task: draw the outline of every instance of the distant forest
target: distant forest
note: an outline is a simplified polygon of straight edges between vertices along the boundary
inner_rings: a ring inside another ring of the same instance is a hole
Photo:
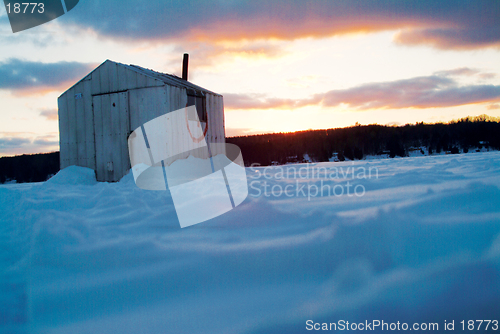
[[[46,180],[51,176],[57,173],[60,168],[59,152],[55,152],[51,153],[26,155],[10,157],[4,157],[0,158],[0,183],[3,183],[15,180],[18,183],[47,181]]]
[[[304,156],[307,155],[311,161],[319,162],[333,160],[343,161],[347,159],[354,160],[360,160],[369,155],[384,155],[392,158],[397,156],[404,157],[409,155],[411,151],[418,151],[422,154],[457,153],[463,153],[484,148],[500,150],[500,124],[499,119],[484,115],[474,117],[469,117],[447,123],[427,124],[422,123],[408,124],[402,126],[360,125],[344,128],[321,130],[312,130],[289,133],[279,133],[226,138],[227,142],[238,145],[241,149],[245,164],[249,167],[253,162],[262,165],[283,164],[293,162],[305,162]]]
[[[417,154],[462,153],[483,149],[500,150],[500,120],[486,115],[475,117],[469,117],[447,123],[428,124],[420,123],[402,126],[360,125],[344,128],[321,130],[312,130],[289,133],[279,133],[226,138],[226,142],[238,145],[241,149],[246,166],[257,163],[263,166],[307,161],[304,157],[309,157],[309,161],[321,162],[328,161],[360,160],[369,155],[381,155],[391,157],[404,157],[416,152]],[[44,181],[59,171],[59,152],[28,155],[0,158],[0,183],[15,181],[19,183]]]

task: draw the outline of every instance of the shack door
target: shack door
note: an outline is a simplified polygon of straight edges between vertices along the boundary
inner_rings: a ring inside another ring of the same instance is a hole
[[[107,94],[93,96],[93,104],[95,139],[96,167],[97,180],[111,182],[119,181],[123,176],[127,174],[130,168],[130,164],[128,150],[127,137],[130,132],[128,96],[127,92]]]

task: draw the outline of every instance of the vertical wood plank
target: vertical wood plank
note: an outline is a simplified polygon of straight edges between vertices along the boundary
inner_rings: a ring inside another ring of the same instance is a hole
[[[185,123],[180,121],[180,117],[175,118],[175,124],[173,124],[173,133],[175,146],[175,149],[182,153],[185,149],[184,140],[178,140],[186,135],[187,129]],[[187,94],[186,89],[178,89],[178,87],[172,87],[175,93],[175,100],[176,104],[174,110],[180,109],[181,100],[183,96],[186,96],[186,102],[187,100]],[[184,104],[183,108],[186,105]]]
[[[129,101],[127,92],[119,93],[120,103],[120,136],[121,154],[121,158],[122,162],[121,167],[120,179],[128,173],[131,167],[129,154],[128,147],[128,136],[131,131],[130,127],[129,118],[129,108],[128,101]]]
[[[155,118],[155,109],[156,103],[155,98],[154,89],[141,89],[142,98],[142,102],[141,119],[142,124],[151,120]],[[144,77],[141,74],[140,77]]]
[[[76,129],[77,125],[76,118],[75,97],[74,99],[75,91],[73,87],[68,91],[67,104],[68,115],[69,131],[68,130],[69,138],[69,165],[78,165],[78,157],[77,136],[77,131]]]
[[[128,89],[134,89],[138,88],[137,79],[137,74],[135,71],[128,69],[126,69],[126,80],[127,84],[126,84]]]
[[[95,170],[96,166],[95,159],[95,144],[94,123],[92,105],[91,87],[92,87],[91,81],[83,81],[83,97],[84,103],[85,125],[85,135],[86,155],[87,167]]]
[[[91,80],[91,93],[92,95],[99,94],[101,93],[100,78],[100,67],[96,68],[91,74],[92,79]]]
[[[175,97],[175,92],[172,86],[166,85],[165,87],[166,93],[168,97],[168,103],[167,108],[168,112],[167,114],[168,122],[167,124],[169,125],[170,129],[173,129],[172,125],[173,123],[173,114],[170,113],[174,110],[175,101],[176,95]],[[175,144],[175,140],[173,130],[169,131],[167,131],[167,140],[168,154],[169,156],[173,154]],[[167,160],[168,164],[172,163],[171,162],[171,159]]]
[[[118,86],[118,90],[123,91],[129,88],[127,80],[127,72],[131,72],[129,70],[122,65],[117,64],[117,68]]]
[[[175,96],[174,97],[174,92],[171,86],[167,85],[166,84],[165,89],[165,90],[167,98],[167,117],[169,121],[168,125],[169,124],[173,124],[171,123],[172,119],[172,115],[171,112],[175,110],[173,108]],[[172,154],[174,142],[174,138],[173,131],[168,131],[167,134],[167,139],[168,155]],[[167,164],[171,164],[171,159],[167,159]],[[169,127],[172,128],[172,126]]]
[[[139,110],[138,101],[139,97],[138,94],[138,90],[133,90],[129,91],[129,110],[130,116],[129,114],[130,122],[130,127],[133,132],[136,129],[141,125],[139,121]]]
[[[106,163],[113,162],[113,171],[109,173],[109,181],[118,181],[120,175],[123,167],[121,147],[122,147],[120,140],[121,138],[121,116],[120,94],[109,94],[109,110],[108,129],[105,129],[105,134],[108,138],[108,142],[104,149],[106,150],[109,157]]]
[[[211,104],[212,100],[210,94],[206,94],[205,97],[205,106],[207,114],[207,124],[204,126],[208,126],[208,129],[206,134],[205,139],[208,145],[212,144],[213,142],[213,134],[215,130],[213,126],[215,122],[214,113],[213,115]],[[216,148],[215,144],[214,146],[209,147],[211,148],[211,152],[213,156],[217,155]]]
[[[75,90],[75,94],[81,94],[82,98],[77,98],[73,96],[75,106],[75,110],[76,128],[75,126],[76,134],[77,160],[77,166],[88,167],[86,159],[87,154],[86,149],[86,122],[85,117],[84,104],[83,91],[84,81],[74,86]]]
[[[110,94],[102,95],[102,110],[101,108],[102,116],[103,145],[101,149],[102,153],[104,176],[104,181],[113,181],[113,172],[108,171],[107,164],[113,160],[113,145],[111,133],[112,118],[111,103],[111,98]]]
[[[220,131],[221,138],[221,142],[223,143],[227,142],[225,140],[225,118],[224,107],[223,96],[220,96],[219,99],[219,110],[221,121],[220,119],[221,129],[221,133]]]
[[[94,120],[95,136],[96,158],[96,172],[98,181],[104,181],[103,154],[102,150],[103,148],[103,129],[102,106],[102,96],[93,96],[93,112]]]
[[[118,83],[118,79],[117,66],[119,65],[113,62],[109,62],[108,66],[109,86],[109,92],[117,92],[119,84]]]
[[[139,88],[143,88],[147,86],[146,84],[147,82],[147,77],[141,74],[137,74],[137,87]]]
[[[61,169],[65,168],[69,166],[69,122],[67,101],[68,93],[66,93],[58,98],[58,109],[59,127],[60,149],[60,167]]]
[[[145,93],[144,89],[137,89],[138,98],[137,99],[137,105],[138,109],[137,110],[137,114],[138,122],[139,126],[143,125],[148,117],[147,112],[148,114],[147,105],[147,101],[145,97]]]
[[[211,118],[209,132],[210,130],[210,141],[217,144],[219,143],[218,133],[219,129],[219,119],[217,111],[217,101],[215,96],[211,94],[207,94],[207,101],[208,107],[207,111],[209,119]],[[213,155],[216,155],[222,153],[218,150],[220,149],[219,145],[215,145],[215,149],[214,150]]]
[[[209,135],[208,140],[212,143],[216,143],[217,141],[217,132],[218,116],[215,108],[216,108],[214,96],[211,94],[207,94],[207,112],[209,125],[208,128],[208,133]],[[214,156],[218,153],[215,149]],[[217,147],[217,145],[214,146]]]
[[[220,144],[225,143],[224,130],[224,126],[223,124],[224,120],[222,100],[222,96],[212,95],[211,100],[211,106],[212,110],[211,111],[214,116],[213,128],[214,128],[213,136],[214,134],[214,141]],[[218,145],[219,149],[218,154],[224,153],[224,148],[222,145]]]
[[[211,139],[213,143],[219,144],[219,131],[220,125],[219,120],[219,116],[217,112],[217,97],[211,94],[208,94],[210,98],[210,103],[209,105],[210,109],[210,113],[214,115],[211,124],[212,131],[211,132]],[[215,145],[216,147],[215,153],[216,155],[221,153],[220,150],[220,145]]]
[[[110,91],[110,85],[109,70],[110,62],[108,61],[101,65],[99,73],[100,79],[100,93],[109,93]]]

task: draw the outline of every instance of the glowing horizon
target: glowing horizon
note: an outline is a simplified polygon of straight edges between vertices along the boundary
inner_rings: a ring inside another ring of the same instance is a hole
[[[315,2],[288,4],[274,2],[264,9],[256,3],[236,2],[230,7],[219,4],[205,12],[190,11],[192,17],[179,18],[174,14],[187,9],[185,3],[152,1],[144,4],[143,12],[127,10],[129,3],[112,0],[105,6],[120,8],[118,15],[102,16],[102,9],[89,2],[82,2],[69,13],[51,22],[23,32],[12,34],[4,10],[0,11],[0,43],[5,46],[0,53],[0,97],[3,102],[0,115],[0,156],[24,153],[46,152],[58,147],[57,97],[107,59],[127,64],[134,64],[161,72],[180,75],[182,54],[190,53],[190,81],[224,96],[226,135],[251,134],[345,127],[356,124],[430,123],[486,114],[500,118],[500,39],[495,33],[498,8],[479,5],[455,6],[453,2],[436,4],[438,12],[430,12],[425,3],[410,7],[403,6],[396,11],[384,0],[372,6],[341,6],[334,2],[325,4]],[[491,16],[490,21],[481,16],[485,11]]]

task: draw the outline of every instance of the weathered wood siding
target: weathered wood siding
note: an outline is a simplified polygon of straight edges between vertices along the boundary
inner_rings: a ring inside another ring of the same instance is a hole
[[[222,96],[218,95],[211,94],[207,94],[206,99],[208,118],[209,127],[207,133],[206,140],[210,143],[225,143],[224,111],[223,100]],[[220,145],[215,145],[213,152],[212,150],[212,155],[220,154],[226,152],[221,152],[216,149],[217,148],[221,149],[224,146]]]
[[[97,95],[93,97],[95,134],[96,142],[95,148],[97,172],[98,178],[102,181],[118,181],[127,174],[130,168],[130,164],[128,152],[127,137],[130,131],[129,119],[128,92],[121,92],[119,93]]]
[[[130,114],[130,120],[131,132],[145,123],[155,118],[164,114],[169,111],[168,98],[167,92],[164,86],[160,87],[154,87],[129,90],[129,100],[131,113]]]
[[[76,165],[95,169],[96,165],[94,152],[95,148],[92,105],[91,86],[91,81],[90,77],[86,77],[81,81],[58,98],[60,140],[60,159],[61,169],[72,165]]]
[[[127,136],[135,129],[155,118],[185,107],[187,103],[187,90],[183,87],[165,83],[158,74],[148,75],[132,67],[110,61],[106,61],[59,97],[58,101],[59,115],[61,169],[73,165],[96,169],[97,181],[117,181],[130,170],[127,142]],[[222,96],[205,92],[208,121],[207,142],[225,143],[223,100]],[[196,146],[188,141],[176,140],[176,138],[186,138],[188,134],[185,119],[179,119],[171,132],[167,133],[165,138],[170,145],[177,142],[180,147],[176,147],[175,151],[184,151],[183,157],[188,157],[188,151]],[[212,154],[224,153],[213,151]]]
[[[104,63],[91,73],[92,79],[92,95],[111,93],[140,88],[160,86],[165,85],[162,81],[149,77],[122,65],[111,61],[106,61]]]

